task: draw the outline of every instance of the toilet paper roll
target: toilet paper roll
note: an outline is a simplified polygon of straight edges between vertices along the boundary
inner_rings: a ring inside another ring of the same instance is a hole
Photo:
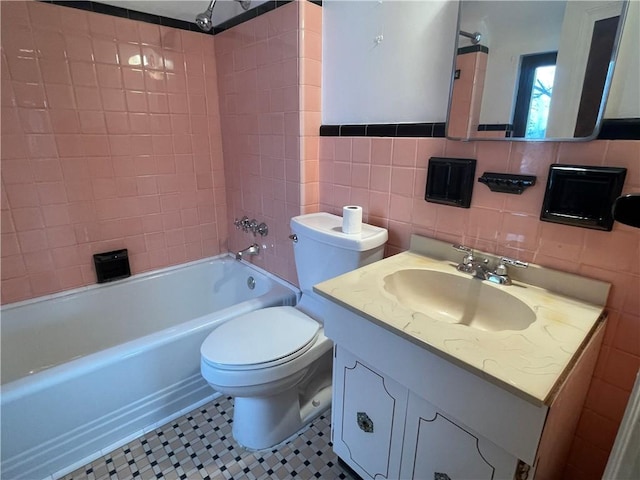
[[[342,229],[344,233],[349,234],[357,234],[361,232],[362,228],[362,207],[358,206],[351,205],[349,206],[343,206],[343,222]]]

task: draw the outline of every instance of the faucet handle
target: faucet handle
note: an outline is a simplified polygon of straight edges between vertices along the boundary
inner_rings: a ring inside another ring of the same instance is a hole
[[[495,273],[499,275],[507,275],[507,265],[516,267],[521,268],[527,268],[529,264],[528,263],[506,257],[501,257],[499,264],[496,268]]]
[[[526,262],[524,262],[516,259],[512,259],[507,257],[501,257],[500,262],[500,264],[513,266],[521,268],[526,268],[530,265]]]
[[[237,230],[238,229],[242,229],[245,233],[246,231],[247,233],[250,222],[247,216],[243,216],[241,220],[236,218],[233,222]]]
[[[259,224],[256,229],[256,232],[262,236],[264,236],[268,235],[268,226],[266,225],[267,224],[263,222]]]

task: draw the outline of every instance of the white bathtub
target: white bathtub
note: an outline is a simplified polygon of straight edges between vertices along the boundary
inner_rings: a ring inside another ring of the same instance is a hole
[[[1,477],[9,479],[37,479],[59,474],[78,462],[97,455],[100,451],[206,400],[214,393],[200,375],[200,345],[207,335],[219,324],[239,314],[266,306],[295,304],[299,291],[263,271],[225,255],[140,275],[112,283],[87,287],[64,293],[4,306],[1,311]],[[255,289],[248,288],[248,277],[255,279]]]

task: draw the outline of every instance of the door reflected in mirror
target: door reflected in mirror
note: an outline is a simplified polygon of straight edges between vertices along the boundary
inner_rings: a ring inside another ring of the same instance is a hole
[[[464,0],[460,3],[458,42],[447,122],[447,137],[457,139],[556,140],[588,140],[597,136],[606,101],[627,6],[627,1],[494,1]]]

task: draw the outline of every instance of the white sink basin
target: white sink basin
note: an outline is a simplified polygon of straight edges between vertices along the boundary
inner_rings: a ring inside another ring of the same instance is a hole
[[[536,313],[525,303],[501,289],[474,278],[432,270],[418,269],[407,269],[395,272],[384,277],[384,289],[396,298],[399,303],[410,309],[423,314],[435,320],[452,324],[458,324],[485,331],[523,330],[536,320]]]

